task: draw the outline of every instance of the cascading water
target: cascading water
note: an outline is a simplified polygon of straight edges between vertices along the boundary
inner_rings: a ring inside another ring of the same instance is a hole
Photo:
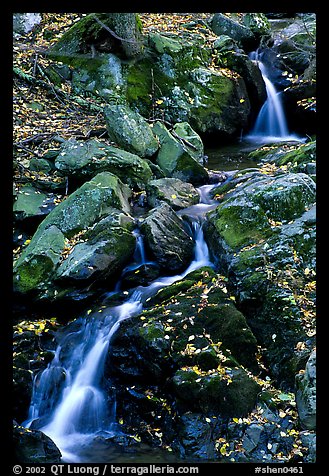
[[[283,105],[281,99],[281,94],[276,91],[275,87],[269,78],[268,72],[266,66],[261,60],[262,55],[257,52],[253,52],[248,56],[256,62],[261,72],[266,88],[267,98],[259,112],[254,126],[251,132],[246,136],[244,138],[250,141],[261,143],[268,142],[295,141],[304,141],[295,135],[289,133]]]
[[[97,434],[104,433],[111,436],[117,431],[115,420],[115,400],[104,393],[101,383],[105,360],[112,336],[118,328],[121,321],[140,313],[146,300],[160,289],[184,278],[188,273],[204,266],[213,266],[210,260],[208,247],[204,239],[202,227],[203,222],[201,217],[208,211],[218,205],[218,202],[209,199],[209,190],[216,185],[199,187],[200,204],[183,210],[181,214],[189,216],[195,244],[194,259],[182,274],[159,278],[147,286],[137,286],[128,300],[119,306],[105,308],[101,314],[95,312],[86,318],[81,318],[67,326],[68,332],[61,338],[53,359],[45,370],[35,378],[32,400],[28,420],[23,423],[26,427],[38,428],[52,439],[60,449],[65,462],[82,462],[81,455],[84,448],[91,444]],[[139,264],[146,262],[141,234],[135,231],[137,242],[135,260],[139,260]]]

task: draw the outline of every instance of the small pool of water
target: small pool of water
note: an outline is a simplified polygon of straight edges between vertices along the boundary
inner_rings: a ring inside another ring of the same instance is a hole
[[[240,141],[235,143],[219,147],[205,148],[205,154],[208,158],[206,166],[209,170],[224,171],[240,170],[257,166],[257,162],[247,156],[249,153],[259,147],[258,145]]]

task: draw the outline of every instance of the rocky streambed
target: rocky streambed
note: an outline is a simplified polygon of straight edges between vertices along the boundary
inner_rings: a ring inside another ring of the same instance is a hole
[[[315,462],[316,347],[315,332],[316,187],[315,182],[316,141],[254,145],[243,153],[248,167],[214,168],[203,147],[207,135],[218,131],[234,140],[250,117],[250,99],[263,96],[265,85],[252,88],[251,69],[262,82],[251,61],[240,50],[233,53],[226,37],[218,38],[215,50],[226,51],[233,76],[226,76],[223,69],[215,73],[205,67],[206,58],[196,57],[196,44],[152,34],[148,40],[159,61],[153,72],[157,82],[165,74],[172,97],[156,98],[165,115],[147,121],[145,111],[151,107],[143,91],[137,91],[147,83],[137,81],[150,70],[149,58],[127,64],[111,53],[105,82],[127,98],[109,97],[102,112],[108,138],[63,139],[29,166],[39,171],[39,180],[14,188],[15,246],[14,279],[15,306],[14,345],[14,439],[19,462],[87,461],[101,462],[122,461]],[[76,388],[83,389],[83,410],[77,415],[75,405],[65,414],[66,397]],[[90,86],[86,65],[75,65],[74,87]],[[66,441],[78,435],[87,437],[78,454],[67,451]],[[96,96],[101,91],[104,69],[103,62],[92,72]],[[218,91],[218,109],[202,102],[210,90]],[[177,77],[172,72],[183,64],[186,70]],[[190,86],[178,99],[176,92],[185,84]],[[121,66],[122,78],[112,76]],[[57,47],[64,56],[66,43]],[[225,156],[228,162],[234,159],[230,151]],[[193,92],[195,104],[188,100]],[[193,62],[187,66],[187,54]],[[186,83],[189,68],[193,71]]]

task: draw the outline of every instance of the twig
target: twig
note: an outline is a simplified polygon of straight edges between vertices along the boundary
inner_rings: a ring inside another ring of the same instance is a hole
[[[184,138],[180,137],[175,131],[171,131],[171,134],[176,138],[181,141],[185,144],[192,148],[192,149],[197,151],[198,149],[197,147],[190,142]]]
[[[41,158],[43,157],[41,155],[26,147],[21,143],[14,143],[13,145],[15,148],[24,150],[29,153],[36,156],[36,157]]]

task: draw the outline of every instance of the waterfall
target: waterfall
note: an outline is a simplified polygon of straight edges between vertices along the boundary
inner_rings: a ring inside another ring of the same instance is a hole
[[[253,52],[248,56],[257,63],[264,81],[266,89],[267,97],[257,116],[255,124],[251,132],[244,138],[250,141],[262,143],[270,142],[293,141],[302,141],[303,139],[299,138],[295,135],[289,133],[285,114],[281,98],[281,93],[277,92],[274,85],[269,78],[268,70],[265,65],[261,60],[262,55],[257,52]]]
[[[101,314],[95,312],[86,317],[77,320],[67,326],[68,332],[61,338],[53,359],[44,371],[34,379],[34,386],[28,419],[23,425],[39,429],[51,438],[59,446],[65,462],[81,462],[80,454],[83,448],[91,444],[97,434],[113,435],[117,430],[115,419],[116,402],[105,393],[101,384],[105,361],[111,338],[118,328],[121,321],[138,314],[142,311],[144,303],[160,289],[184,278],[188,273],[204,266],[214,266],[210,261],[208,247],[204,239],[201,216],[219,203],[209,199],[209,190],[216,185],[199,187],[200,205],[197,215],[195,206],[181,211],[190,217],[191,227],[195,244],[194,259],[182,274],[159,278],[147,286],[139,286],[134,289],[127,301],[118,306],[105,308]],[[134,259],[139,265],[146,262],[142,237],[139,232],[135,230],[137,241]]]

